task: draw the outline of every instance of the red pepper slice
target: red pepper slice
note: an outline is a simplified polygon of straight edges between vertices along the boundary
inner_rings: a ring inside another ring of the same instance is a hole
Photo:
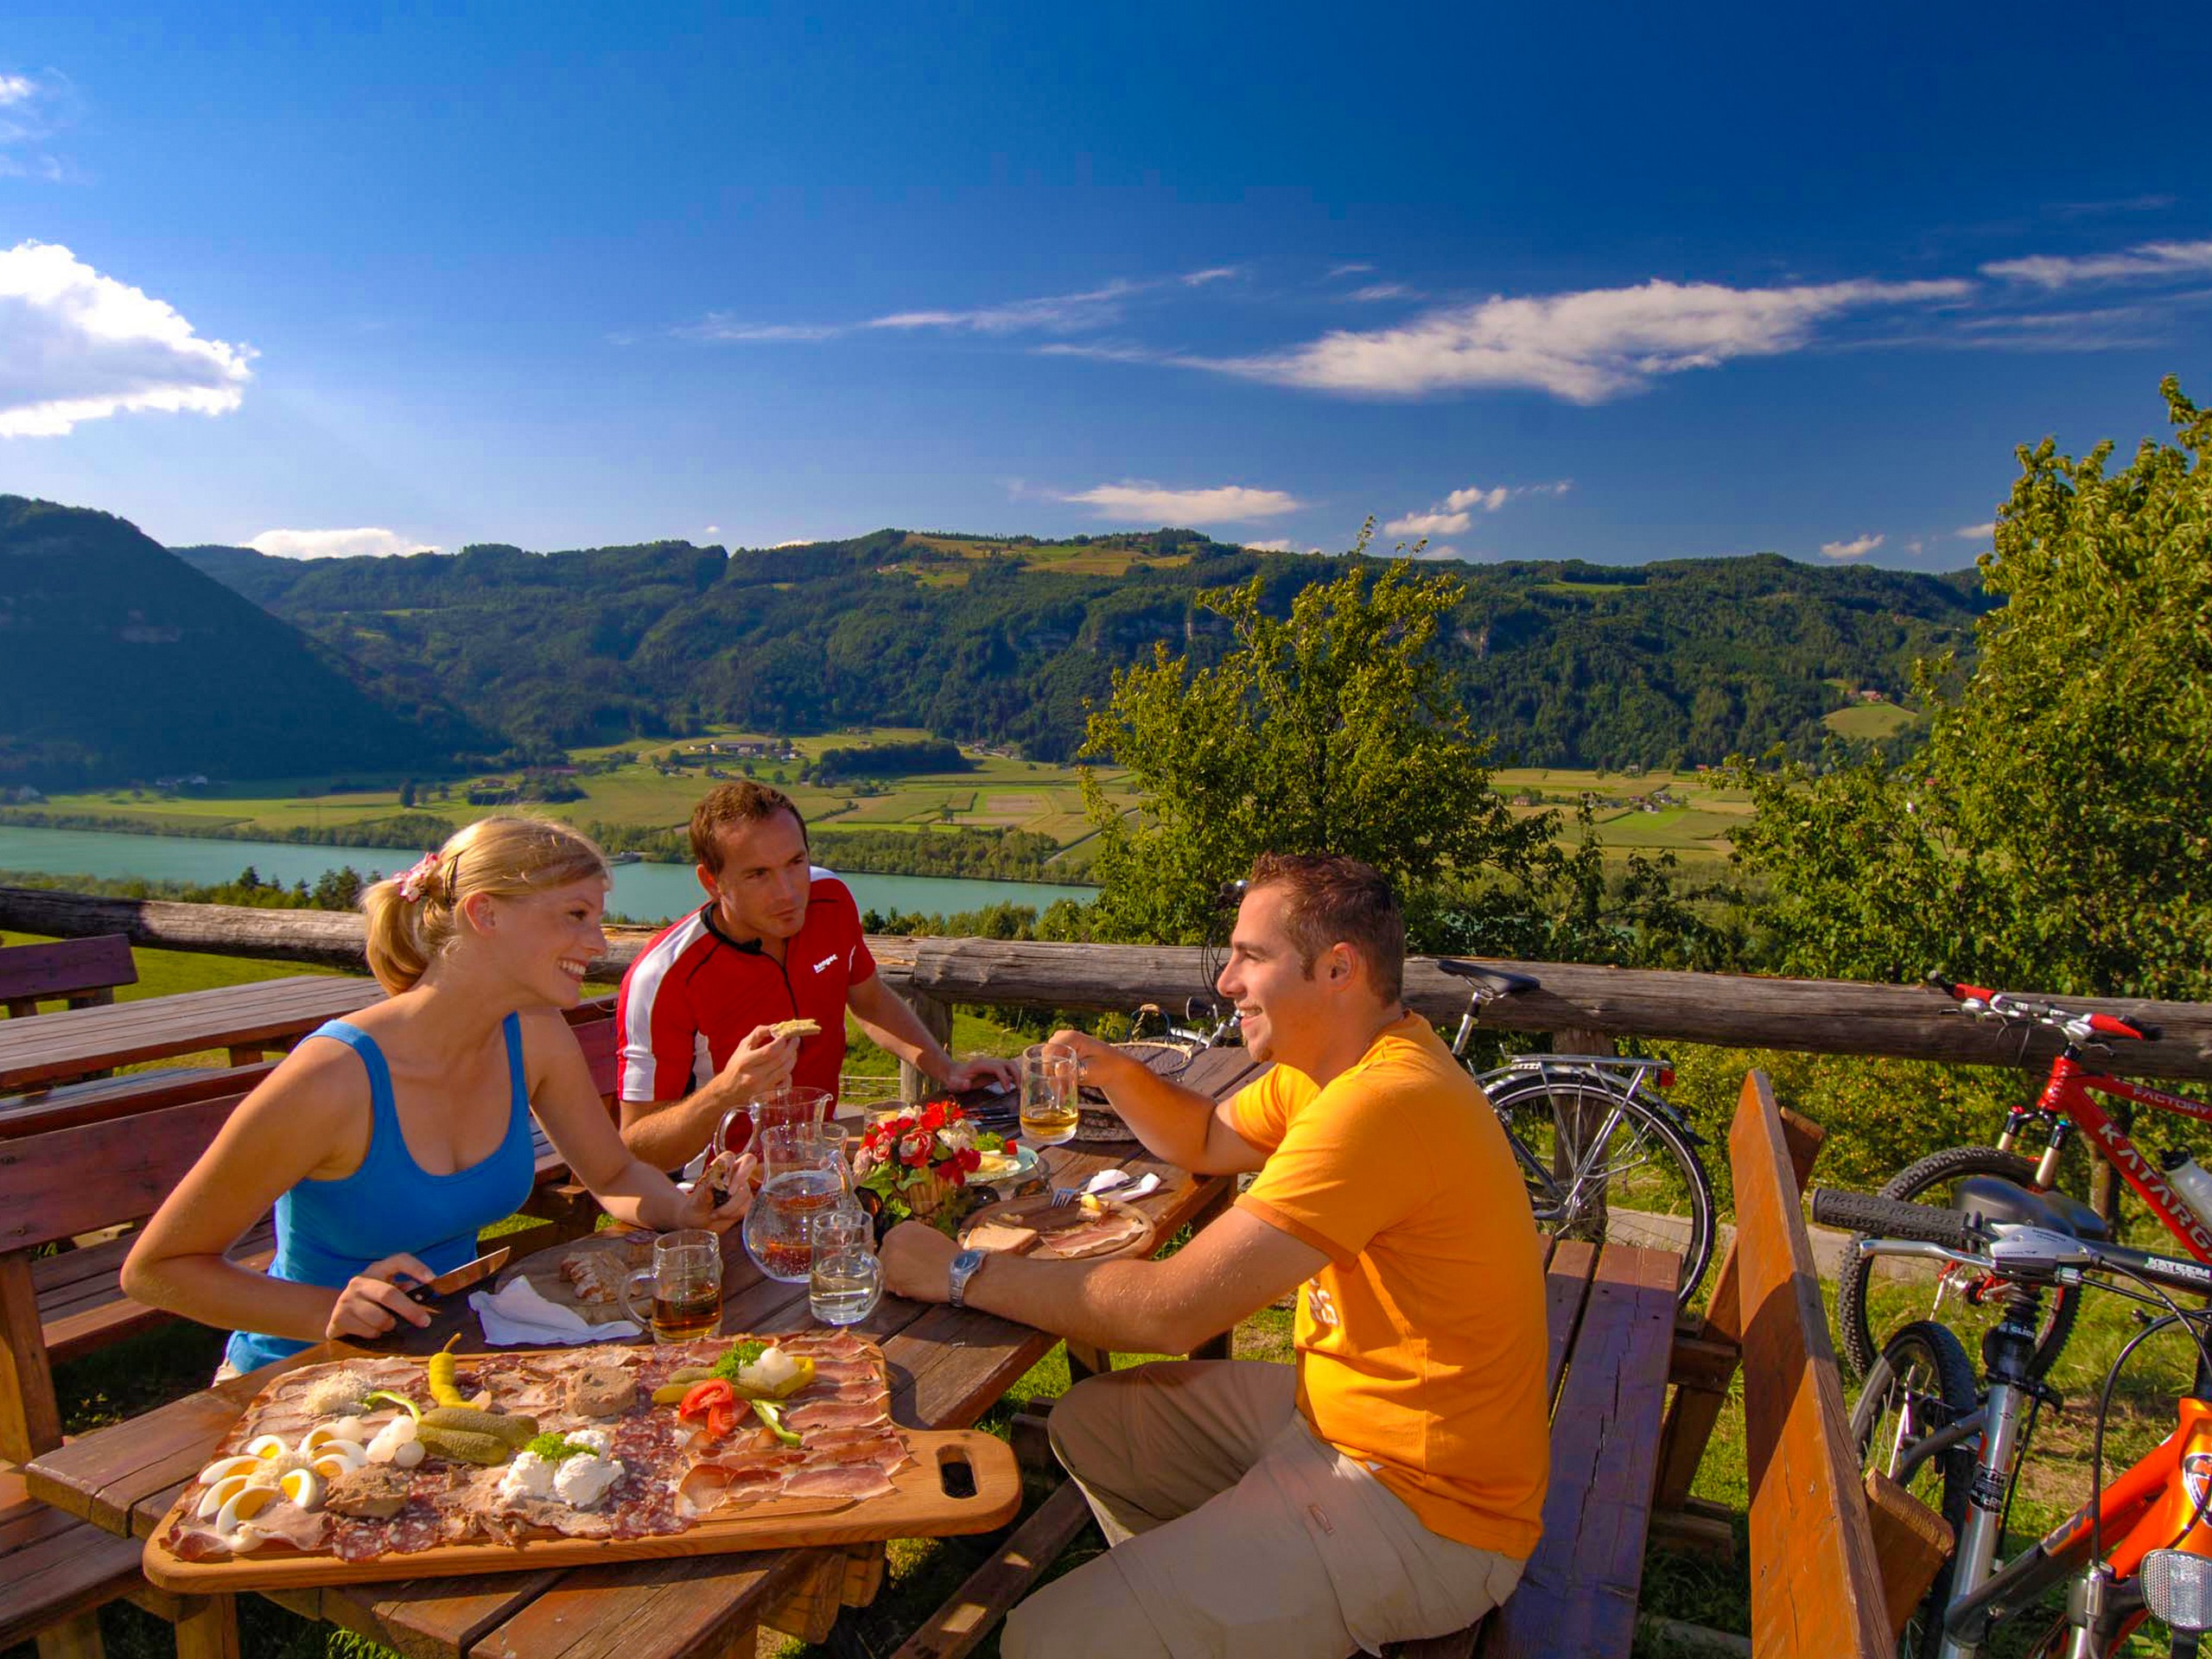
[[[732,1384],[727,1380],[716,1378],[703,1381],[692,1387],[678,1405],[679,1420],[690,1420],[709,1411],[717,1405],[730,1408],[734,1414],[735,1393]]]

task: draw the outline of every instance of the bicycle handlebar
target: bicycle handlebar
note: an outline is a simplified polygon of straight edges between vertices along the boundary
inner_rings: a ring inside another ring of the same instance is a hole
[[[2163,1036],[2163,1028],[2148,1021],[2102,1013],[2075,1010],[1949,979],[1938,971],[1925,975],[1926,982],[1943,991],[1972,1015],[2023,1020],[2057,1030],[2077,1042],[2093,1035],[2125,1040],[2157,1041]]]
[[[1815,1189],[1811,1196],[1813,1219],[1819,1224],[1861,1234],[1929,1243],[1963,1253],[1975,1252],[1985,1242],[1985,1234],[1974,1219],[1959,1211],[1829,1189]]]

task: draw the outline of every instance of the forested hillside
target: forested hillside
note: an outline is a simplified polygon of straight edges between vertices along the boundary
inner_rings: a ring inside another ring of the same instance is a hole
[[[273,776],[353,766],[370,770],[414,764],[421,755],[486,747],[485,736],[433,710],[425,725],[363,692],[321,648],[175,557],[120,518],[13,496],[0,496],[0,786],[195,774]]]
[[[406,707],[457,710],[546,757],[563,746],[726,724],[798,734],[874,724],[921,727],[963,741],[1013,744],[1035,758],[1065,760],[1080,746],[1085,702],[1103,702],[1113,672],[1161,643],[1209,661],[1223,639],[1220,620],[1194,607],[1198,591],[1263,574],[1272,609],[1343,561],[1246,551],[1183,530],[1055,543],[885,531],[851,540],[728,554],[679,542],[539,555],[505,546],[473,546],[459,555],[295,562],[232,548],[181,549],[182,557],[347,658],[364,683]],[[1496,737],[1501,760],[1561,766],[1694,763],[1786,743],[1808,752],[1822,738],[1821,716],[1860,687],[1901,694],[1913,658],[1968,642],[1973,618],[1986,607],[1972,571],[1937,577],[1874,569],[1815,567],[1770,555],[1624,568],[1571,563],[1455,566],[1469,588],[1443,648],[1478,728]]]

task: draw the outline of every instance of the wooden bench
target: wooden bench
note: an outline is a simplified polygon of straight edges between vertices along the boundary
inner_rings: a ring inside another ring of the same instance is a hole
[[[1576,1659],[1626,1658],[1631,1649],[1672,1343],[1678,1260],[1673,1253],[1622,1245],[1545,1240],[1548,1341],[1544,1363],[1553,1406],[1552,1467],[1541,1541],[1514,1594],[1498,1611],[1469,1630],[1393,1648],[1402,1659],[1529,1659],[1537,1655]],[[896,1654],[895,1659],[956,1659],[971,1649],[1052,1565],[1090,1517],[1078,1490],[1068,1482],[1048,1499]],[[1043,1432],[1050,1402],[1038,1402],[1014,1420],[1015,1445],[1033,1467],[1050,1467]]]
[[[1862,1481],[1807,1229],[1789,1136],[1764,1073],[1748,1074],[1728,1140],[1737,1211],[1734,1291],[1739,1310],[1750,1510],[1752,1646],[1762,1659],[1874,1657],[1895,1651],[1896,1638],[1951,1549],[1950,1529],[1923,1503],[1882,1476]]]

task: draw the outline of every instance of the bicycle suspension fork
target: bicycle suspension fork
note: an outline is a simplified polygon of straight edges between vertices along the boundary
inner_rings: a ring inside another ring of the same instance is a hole
[[[2020,1450],[2020,1434],[2025,1410],[2042,1386],[2030,1375],[2042,1294],[2034,1288],[2015,1285],[2008,1287],[1999,1323],[1984,1336],[1983,1359],[1986,1385],[1982,1443],[1971,1480],[1966,1520],[1956,1541],[1950,1599],[1953,1606],[1971,1596],[1989,1580],[2001,1543],[2005,1507],[2012,1467]],[[1947,1628],[1939,1659],[1973,1659],[1988,1630],[1987,1618],[1970,1619],[1964,1633]]]

